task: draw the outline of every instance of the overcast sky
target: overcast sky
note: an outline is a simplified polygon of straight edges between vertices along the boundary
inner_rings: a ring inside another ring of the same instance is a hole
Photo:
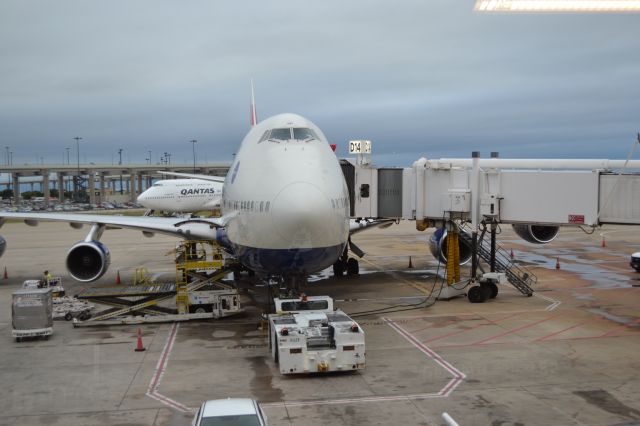
[[[297,112],[318,124],[344,157],[348,139],[371,139],[378,164],[406,166],[419,157],[467,157],[476,149],[485,157],[498,150],[502,157],[626,158],[640,126],[640,14],[621,15],[569,14],[520,15],[475,13],[473,0],[350,1],[134,0],[1,0],[0,5],[0,147],[5,164],[5,146],[10,146],[15,164],[41,162],[62,164],[67,146],[75,163],[75,135],[83,138],[80,149],[81,162],[118,163],[118,149],[123,148],[123,163],[144,163],[150,149],[154,164],[164,152],[171,152],[172,162],[192,162],[190,139],[196,139],[198,161],[229,161],[249,126],[250,77],[255,79],[259,119],[283,112]]]

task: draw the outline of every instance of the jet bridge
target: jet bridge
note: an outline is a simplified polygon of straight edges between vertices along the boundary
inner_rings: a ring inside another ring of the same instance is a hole
[[[495,229],[498,224],[512,224],[519,235],[529,242],[548,243],[554,238],[560,226],[596,227],[606,224],[640,225],[640,161],[598,160],[520,160],[493,158],[481,160],[478,153],[473,153],[472,159],[417,160],[410,168],[379,168],[372,166],[366,156],[341,161],[351,199],[350,212],[352,218],[381,218],[415,220],[417,229],[423,231],[430,227],[445,228],[455,235],[455,241],[468,252],[472,262],[472,280],[475,280],[479,256],[490,265],[492,273],[499,273],[521,293],[531,296],[536,277],[528,271],[519,269],[495,243]],[[497,289],[492,281],[483,294],[469,290],[469,300],[481,302],[496,295]],[[447,278],[450,285],[459,278],[459,269],[448,268]],[[482,239],[490,227],[491,242]],[[446,248],[438,240],[441,258]],[[470,225],[470,229],[460,230],[460,226]],[[456,253],[454,259],[461,257]]]
[[[422,158],[408,168],[381,168],[366,164],[359,164],[352,159],[340,160],[350,194],[350,214],[352,218],[382,218],[416,220],[432,227],[451,218],[472,222],[474,210],[478,212],[477,219],[490,218],[500,223],[563,226],[599,226],[605,224],[621,224],[640,225],[640,173],[628,172],[620,173],[613,170],[623,166],[624,161],[601,160],[588,160],[557,162],[553,160],[533,160],[524,167],[516,167],[521,160],[495,159],[480,161],[476,172],[469,161],[459,160],[429,160]],[[630,170],[640,170],[640,161],[630,161],[626,167]],[[605,164],[607,168],[598,167]]]

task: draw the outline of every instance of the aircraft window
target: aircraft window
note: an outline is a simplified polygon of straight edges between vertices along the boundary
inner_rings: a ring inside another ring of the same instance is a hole
[[[312,129],[308,128],[293,128],[293,133],[294,139],[299,140],[307,140],[316,139],[317,141],[317,137],[315,133]]]
[[[164,185],[160,182],[156,182],[158,183],[155,183],[151,186],[156,187],[160,187]]]
[[[282,140],[286,141],[291,139],[291,129],[287,128],[280,128],[278,129],[272,129],[270,135],[269,140]]]
[[[268,139],[269,139],[270,130],[266,130],[263,134],[258,143],[260,143]]]

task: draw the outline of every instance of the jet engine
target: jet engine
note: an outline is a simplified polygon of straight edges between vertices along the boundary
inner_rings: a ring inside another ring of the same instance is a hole
[[[110,262],[110,254],[108,249],[105,245],[98,241],[81,241],[76,244],[69,250],[66,261],[67,268],[71,276],[75,279],[82,282],[91,282],[100,278],[108,269]]]
[[[551,226],[528,224],[513,224],[512,226],[517,235],[528,242],[538,244],[545,244],[551,242],[557,235],[559,231],[559,226]]]
[[[435,258],[440,260],[443,264],[447,262],[447,243],[448,241],[446,229],[440,228],[442,229],[437,231],[429,238],[429,247],[432,254]],[[460,263],[462,266],[471,260],[472,254],[471,248],[461,239],[458,240],[459,247]]]

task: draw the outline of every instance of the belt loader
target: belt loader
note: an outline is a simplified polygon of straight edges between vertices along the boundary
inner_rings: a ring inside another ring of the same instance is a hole
[[[333,300],[327,296],[303,296],[295,299],[274,299],[276,314],[269,314],[269,342],[271,353],[282,374],[319,373],[335,371],[349,371],[365,369],[365,338],[363,329],[340,309],[333,310]]]

